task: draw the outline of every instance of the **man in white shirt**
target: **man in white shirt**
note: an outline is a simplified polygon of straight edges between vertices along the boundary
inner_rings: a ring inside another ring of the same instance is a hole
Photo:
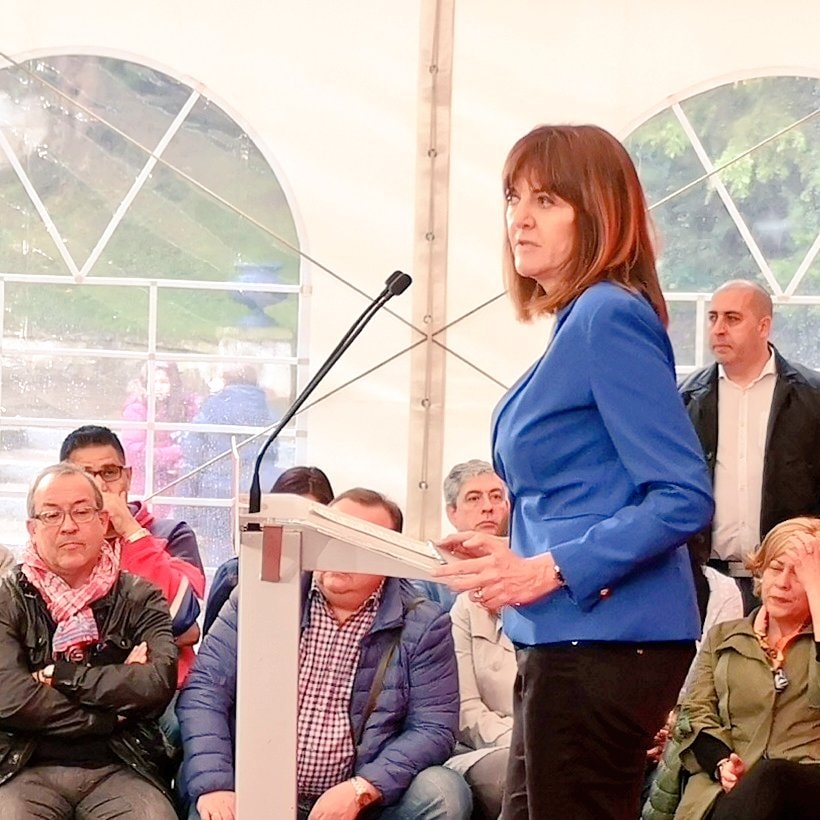
[[[773,313],[771,296],[758,284],[744,280],[731,280],[716,290],[708,308],[709,342],[717,363],[692,373],[681,386],[682,397],[700,439],[713,476],[716,510],[711,531],[702,534],[693,548],[708,551],[710,565],[735,578],[742,592],[746,613],[759,603],[753,594],[750,574],[742,562],[774,525],[796,515],[820,515],[820,373],[785,360],[769,342]]]

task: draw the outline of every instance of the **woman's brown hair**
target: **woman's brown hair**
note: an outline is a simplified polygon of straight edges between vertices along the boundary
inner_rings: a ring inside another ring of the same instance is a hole
[[[325,505],[330,504],[334,497],[334,493],[327,475],[320,468],[309,466],[295,466],[283,471],[271,488],[270,493],[289,493],[304,496],[310,496]]]
[[[574,251],[558,284],[548,293],[533,279],[517,275],[512,249],[506,234],[503,262],[504,280],[520,319],[528,321],[542,314],[560,310],[592,285],[604,280],[612,281],[648,298],[664,325],[668,324],[668,313],[656,271],[655,256],[644,194],[633,163],[624,147],[604,129],[592,125],[570,126],[539,126],[520,139],[511,149],[503,169],[504,198],[522,175],[533,188],[556,196],[570,204],[575,212],[576,237]]]

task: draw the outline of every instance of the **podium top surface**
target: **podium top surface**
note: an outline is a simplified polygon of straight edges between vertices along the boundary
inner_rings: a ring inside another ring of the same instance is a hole
[[[431,541],[423,542],[344,513],[297,495],[276,493],[262,495],[261,513],[240,515],[240,521],[243,528],[252,521],[262,526],[280,526],[298,530],[305,534],[318,536],[320,540],[327,542],[340,542],[399,561],[426,571],[456,559],[447,553],[441,553]]]

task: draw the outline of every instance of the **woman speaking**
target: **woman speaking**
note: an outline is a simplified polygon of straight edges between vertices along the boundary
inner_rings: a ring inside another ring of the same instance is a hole
[[[554,329],[546,351],[506,394],[493,415],[494,468],[508,485],[511,501],[511,552],[505,540],[478,533],[456,533],[440,545],[465,558],[437,572],[456,591],[471,590],[472,599],[503,613],[504,629],[517,648],[513,733],[502,817],[506,820],[636,818],[646,750],[675,700],[693,655],[700,628],[686,539],[709,524],[713,509],[709,478],[696,437],[676,390],[673,354],[665,328],[668,316],[657,275],[643,192],[628,153],[608,132],[593,126],[541,126],[520,139],[511,150],[502,173],[506,207],[505,281],[520,320],[554,315]]]

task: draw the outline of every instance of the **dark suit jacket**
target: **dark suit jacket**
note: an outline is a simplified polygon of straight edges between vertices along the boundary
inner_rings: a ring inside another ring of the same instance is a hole
[[[774,348],[776,380],[767,432],[761,504],[760,539],[773,527],[784,520],[800,515],[820,516],[820,372],[786,361]],[[691,374],[684,380],[679,389],[702,445],[710,473],[714,477],[718,438],[718,366],[714,364]],[[691,546],[711,553],[711,528],[702,533]]]

